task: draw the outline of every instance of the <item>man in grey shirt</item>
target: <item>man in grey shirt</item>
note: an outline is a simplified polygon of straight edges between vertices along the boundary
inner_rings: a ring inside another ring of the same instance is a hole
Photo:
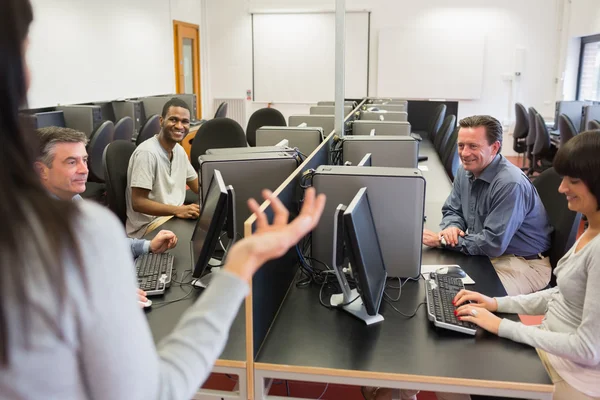
[[[549,249],[552,229],[543,205],[535,188],[523,172],[500,154],[502,139],[502,127],[499,121],[489,116],[473,116],[461,120],[458,138],[458,150],[462,163],[455,178],[452,191],[442,208],[443,218],[440,226],[442,230],[438,233],[424,230],[423,244],[433,247],[441,247],[471,255],[486,255],[490,258],[506,290],[509,295],[527,294],[544,288],[549,283],[551,271],[550,263],[546,253]]]
[[[198,175],[194,170],[183,148],[180,143],[189,132],[190,124],[190,110],[186,103],[176,97],[165,103],[160,120],[161,130],[159,134],[145,141],[137,147],[130,159],[127,176],[127,189],[126,193],[127,211],[126,231],[129,236],[138,238],[154,229],[173,216],[183,218],[196,219],[199,215],[199,204],[184,205],[187,184],[193,192],[199,193]]]

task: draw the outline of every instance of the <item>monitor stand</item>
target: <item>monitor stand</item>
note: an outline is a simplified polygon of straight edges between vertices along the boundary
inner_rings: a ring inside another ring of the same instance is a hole
[[[212,280],[214,273],[220,270],[220,267],[216,266],[211,268],[211,271],[204,275],[200,278],[193,280],[192,283],[193,286],[203,288],[207,288]]]
[[[341,308],[355,317],[364,321],[368,325],[374,324],[384,320],[383,316],[379,314],[373,316],[368,314],[361,297],[357,290],[358,289],[350,289],[343,270],[340,265],[335,267],[334,271],[339,284],[342,289],[342,293],[332,295],[330,299],[330,304],[333,306],[338,306],[345,304]]]

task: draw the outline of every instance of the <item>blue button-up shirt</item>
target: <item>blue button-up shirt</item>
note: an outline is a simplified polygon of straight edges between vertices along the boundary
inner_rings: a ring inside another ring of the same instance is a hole
[[[443,218],[440,226],[442,230],[451,226],[458,227],[466,233],[465,237],[459,237],[457,246],[448,248],[472,255],[486,255],[490,257],[497,257],[506,254],[513,254],[517,256],[530,256],[545,252],[550,248],[550,237],[553,229],[550,224],[544,207],[535,187],[522,171],[501,155],[497,155],[477,178],[460,166],[453,185],[453,189],[442,209]]]

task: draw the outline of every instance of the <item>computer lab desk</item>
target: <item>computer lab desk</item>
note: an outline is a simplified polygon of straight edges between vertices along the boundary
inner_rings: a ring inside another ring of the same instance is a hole
[[[213,372],[238,376],[238,383],[233,392],[209,390],[203,389],[199,390],[198,395],[206,396],[221,399],[247,399],[246,356],[245,308],[242,304],[232,325],[227,343],[223,352],[213,368]],[[163,296],[151,297],[153,304],[150,310],[146,312],[148,321],[155,343],[157,343],[172,331],[185,311],[190,307],[201,294],[202,290],[192,289],[188,286],[182,288],[173,281]],[[190,281],[191,273],[186,274],[191,268],[191,254],[189,245],[196,221],[172,218],[155,230],[147,235],[144,239],[151,239],[162,229],[172,230],[178,237],[177,247],[169,251],[174,255],[174,268],[176,272],[175,281]],[[158,307],[161,303],[179,299],[187,295],[190,290],[194,290],[186,299],[160,307]]]
[[[341,310],[329,310],[319,304],[319,286],[315,285],[299,290],[293,283],[255,360],[255,400],[277,399],[267,395],[272,379],[278,379],[464,393],[534,399],[551,399],[554,387],[533,348],[480,331],[475,337],[435,328],[427,318],[424,304],[413,318],[406,318],[395,312],[386,302],[382,302],[380,313],[386,318],[382,323],[369,326]],[[470,288],[492,296],[502,296],[506,293],[488,258],[468,256],[445,250],[423,249],[423,264],[458,264],[476,281]],[[441,216],[441,207],[452,186],[430,144],[423,142],[419,153],[429,156],[428,171],[423,172],[427,181],[426,211],[428,228],[437,231]],[[407,314],[412,313],[419,304],[425,301],[424,280],[409,282],[403,287],[401,299],[394,306]],[[386,289],[392,298],[397,296],[397,290]],[[518,320],[516,315],[508,317]]]

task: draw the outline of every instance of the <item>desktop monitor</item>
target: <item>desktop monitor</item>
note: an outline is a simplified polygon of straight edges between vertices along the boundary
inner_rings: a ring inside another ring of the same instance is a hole
[[[200,278],[203,274],[216,247],[221,232],[224,225],[227,211],[227,201],[228,193],[222,177],[219,171],[215,170],[208,189],[192,238],[192,259],[196,261],[193,271],[193,278]]]
[[[363,187],[358,192],[349,205],[344,213],[344,233],[346,247],[357,288],[366,309],[367,314],[373,316],[378,314],[386,283],[387,274],[367,194],[367,188]]]
[[[65,119],[63,111],[51,111],[49,112],[42,112],[34,114],[36,121],[36,128],[41,128],[53,126],[61,127],[65,127]]]
[[[236,240],[237,233],[236,224],[236,216],[235,205],[236,207],[235,198],[235,193],[234,189],[232,185],[228,185],[226,188],[227,192],[227,213],[225,225],[225,231],[227,235],[229,241],[226,252]]]

